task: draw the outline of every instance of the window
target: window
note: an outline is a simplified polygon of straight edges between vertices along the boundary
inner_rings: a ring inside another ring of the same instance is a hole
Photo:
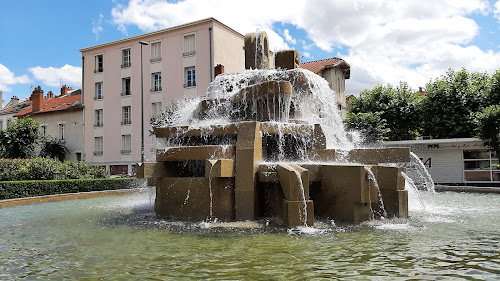
[[[338,110],[341,111],[342,111],[342,104],[341,103],[337,103]]]
[[[482,150],[477,150],[467,151],[463,150],[464,168],[464,177],[465,181],[500,181],[500,170],[499,161],[497,156],[494,151]]]
[[[152,83],[152,87],[151,91],[154,92],[160,91],[162,90],[161,81],[161,73],[159,72],[157,73],[153,73],[152,76],[152,80],[151,78]]]
[[[196,86],[195,71],[195,67],[189,67],[185,68],[185,82],[184,87],[192,87]]]
[[[161,42],[156,42],[158,43],[152,43],[151,46],[151,57],[150,62],[154,62],[161,61]]]
[[[122,121],[121,123],[122,125],[131,124],[131,106],[125,106],[123,107],[122,108]]]
[[[97,82],[99,83],[95,83],[95,93],[94,100],[99,100],[103,99],[102,84],[102,82]]]
[[[41,134],[44,136],[48,135],[47,134],[47,127],[48,126],[45,125],[41,126]]]
[[[194,34],[190,35],[184,36],[184,51],[183,55],[186,56],[190,56],[195,54],[195,35]]]
[[[122,50],[122,63],[121,67],[123,68],[130,67],[131,65],[130,55],[131,53],[130,49],[126,49]]]
[[[59,137],[61,140],[65,140],[65,124],[59,124]]]
[[[103,55],[101,54],[95,56],[95,68],[94,73],[104,72],[103,71]]]
[[[130,86],[131,80],[131,78],[129,77],[127,78],[122,78],[122,91],[121,96],[127,96],[131,94],[130,89],[131,91],[131,84]]]
[[[338,78],[337,81],[338,79],[337,84],[337,88],[339,95],[341,92],[341,90],[340,77],[336,77]]]
[[[95,144],[94,151],[94,155],[103,155],[103,137],[95,137]]]
[[[102,127],[103,125],[103,110],[101,109],[97,110],[95,110],[95,118],[94,127]]]
[[[122,146],[121,153],[124,154],[129,154],[131,151],[131,135],[129,134],[127,135],[122,135]]]
[[[151,116],[156,116],[160,114],[162,109],[162,102],[154,102],[153,104],[152,102],[152,107]]]

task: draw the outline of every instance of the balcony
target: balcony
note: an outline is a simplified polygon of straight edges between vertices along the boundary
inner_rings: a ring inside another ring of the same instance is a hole
[[[151,58],[150,61],[152,63],[161,61],[163,59],[160,57],[156,58]]]
[[[194,80],[193,82],[189,82],[185,84],[184,83],[184,88],[194,87],[196,86],[196,82]]]
[[[160,86],[156,86],[152,88],[151,87],[151,92],[157,92],[162,91],[162,87]]]
[[[129,62],[124,62],[121,66],[121,68],[127,68],[131,66],[131,63]]]

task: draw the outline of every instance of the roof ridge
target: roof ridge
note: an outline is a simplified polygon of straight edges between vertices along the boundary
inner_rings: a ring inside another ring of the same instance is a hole
[[[311,63],[320,62],[322,61],[334,59],[343,60],[343,59],[336,57],[331,57],[333,58],[328,58],[317,60],[312,61],[308,62],[300,63],[303,64]]]

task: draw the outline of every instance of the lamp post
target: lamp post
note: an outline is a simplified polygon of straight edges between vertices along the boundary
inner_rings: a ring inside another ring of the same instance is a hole
[[[139,43],[141,47],[141,163],[144,163],[144,107],[143,80],[143,53],[142,49],[143,45],[149,45],[147,42],[141,41]]]

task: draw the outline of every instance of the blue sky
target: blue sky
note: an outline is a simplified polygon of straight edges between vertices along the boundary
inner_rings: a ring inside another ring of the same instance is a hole
[[[297,48],[303,61],[317,60],[335,56],[344,58],[351,66],[351,78],[347,83],[347,93],[353,94],[376,85],[406,81],[415,89],[442,74],[449,68],[459,69],[464,67],[470,70],[491,73],[500,67],[500,0],[410,0],[406,1],[390,0],[354,0],[350,1],[318,0],[277,0],[273,1],[205,0],[166,1],[162,0],[75,0],[71,1],[55,0],[1,0],[0,5],[0,86],[5,104],[13,95],[25,98],[29,96],[31,85],[41,85],[44,90],[58,92],[60,83],[77,88],[81,87],[81,55],[78,49],[209,17],[213,17],[242,33],[253,32],[258,28],[267,32],[270,38],[271,49]]]

